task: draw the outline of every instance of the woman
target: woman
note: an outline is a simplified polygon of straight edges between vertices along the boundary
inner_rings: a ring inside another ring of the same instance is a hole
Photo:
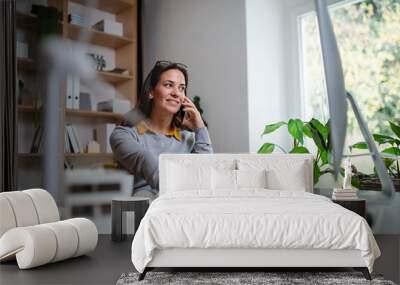
[[[188,83],[188,76],[186,66],[181,64],[164,61],[158,61],[145,80],[138,104],[139,110],[146,118],[135,126],[117,126],[109,138],[116,160],[128,171],[134,175],[134,182],[133,196],[140,196],[149,197],[153,199],[157,197],[159,187],[158,156],[162,153],[212,153],[212,147],[207,128],[206,128],[199,112],[191,100],[185,95]]]

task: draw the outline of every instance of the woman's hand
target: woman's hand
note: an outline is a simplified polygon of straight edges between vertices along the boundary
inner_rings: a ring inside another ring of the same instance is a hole
[[[193,102],[186,96],[185,95],[182,103],[183,109],[185,113],[185,115],[182,122],[182,126],[186,127],[192,130],[205,127],[203,120],[202,120],[200,112],[197,109]]]

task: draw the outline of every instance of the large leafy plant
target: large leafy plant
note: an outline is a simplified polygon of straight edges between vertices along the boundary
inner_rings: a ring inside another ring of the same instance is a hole
[[[275,131],[284,126],[286,126],[289,134],[293,140],[292,148],[287,152],[282,146],[271,142],[265,142],[258,151],[258,153],[265,153],[263,154],[272,153],[277,148],[278,148],[285,153],[311,153],[309,149],[305,145],[305,139],[306,137],[312,140],[315,144],[317,153],[314,156],[313,170],[314,174],[314,184],[316,184],[321,176],[327,173],[334,173],[329,162],[329,157],[331,153],[331,142],[329,134],[329,121],[325,124],[314,118],[309,121],[303,121],[299,119],[291,119],[286,122],[284,121],[271,124],[265,126],[262,136],[267,135]]]
[[[391,177],[400,179],[400,167],[399,163],[400,153],[400,125],[394,123],[389,121],[390,130],[393,132],[394,136],[391,136],[379,134],[373,134],[373,138],[376,143],[380,146],[387,146],[381,151],[381,155],[383,158],[388,172]],[[350,152],[354,149],[368,149],[367,143],[363,142],[359,142],[349,146]]]

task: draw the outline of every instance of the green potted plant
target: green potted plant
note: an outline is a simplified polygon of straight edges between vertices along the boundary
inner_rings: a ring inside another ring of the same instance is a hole
[[[381,152],[381,156],[383,157],[389,176],[392,178],[396,191],[400,191],[400,125],[389,121],[390,130],[395,135],[391,136],[379,134],[373,134],[373,138],[376,143],[384,148]],[[374,169],[374,174],[365,174],[360,172],[356,172],[354,178],[358,180],[359,188],[367,190],[381,190],[381,185],[379,179]],[[354,149],[368,149],[366,142],[358,142],[350,146],[349,145],[350,152]]]
[[[270,134],[283,126],[287,126],[288,133],[293,138],[293,146],[288,152],[282,147],[277,144],[269,142],[265,142],[258,151],[258,153],[265,153],[263,154],[272,153],[277,148],[278,148],[285,153],[311,153],[309,149],[305,145],[305,137],[309,138],[315,143],[317,153],[314,156],[313,173],[314,171],[314,184],[318,183],[320,177],[325,174],[334,172],[329,162],[329,157],[331,153],[331,142],[329,134],[329,120],[327,123],[323,123],[313,117],[310,121],[303,121],[299,119],[291,119],[286,122],[283,121],[271,124],[265,126],[262,136]]]

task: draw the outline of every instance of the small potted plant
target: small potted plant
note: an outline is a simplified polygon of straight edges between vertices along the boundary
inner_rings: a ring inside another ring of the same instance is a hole
[[[267,142],[262,145],[258,151],[258,153],[265,153],[263,154],[272,153],[277,148],[278,148],[285,153],[311,153],[305,145],[305,137],[310,138],[315,144],[317,151],[314,157],[313,171],[314,181],[314,186],[318,181],[321,176],[328,173],[333,173],[333,170],[329,161],[329,157],[331,153],[331,142],[329,134],[329,120],[327,123],[323,123],[314,118],[309,121],[303,121],[299,119],[291,119],[286,122],[283,121],[271,124],[265,126],[262,136],[272,133],[283,126],[287,126],[288,132],[293,139],[293,146],[288,152],[282,147],[275,143]]]
[[[389,176],[391,177],[395,187],[396,191],[400,192],[400,125],[389,121],[389,125],[392,132],[395,136],[391,136],[379,134],[373,134],[373,138],[376,143],[380,146],[385,148],[380,152],[386,166]],[[357,171],[354,177],[360,189],[367,190],[381,190],[381,184],[379,178],[374,170],[374,174],[365,174]],[[349,147],[351,153],[352,149],[368,149],[366,142],[359,142],[354,144]]]

